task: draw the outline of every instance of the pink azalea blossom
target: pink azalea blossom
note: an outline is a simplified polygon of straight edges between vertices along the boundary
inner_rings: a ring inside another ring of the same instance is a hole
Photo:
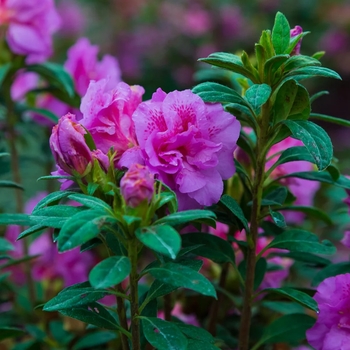
[[[53,0],[0,0],[0,25],[8,26],[6,33],[6,39],[11,50],[15,53],[21,55],[28,55],[27,62],[32,63],[42,62],[52,54],[52,35],[60,27],[60,19],[55,9]]]
[[[318,287],[314,298],[318,304],[319,310],[318,318],[314,326],[306,332],[307,339],[310,345],[316,350],[350,350],[350,274],[343,274],[325,279]]]
[[[91,133],[96,145],[102,152],[107,153],[112,146],[117,153],[116,159],[119,159],[124,152],[131,147],[137,145],[135,131],[135,127],[132,120],[132,115],[136,108],[141,103],[144,90],[141,86],[130,86],[123,82],[118,83],[114,89],[109,88],[110,81],[103,79],[99,81],[91,81],[88,90],[81,103],[81,111],[83,114],[83,119],[79,122]]]
[[[134,163],[139,162],[140,155],[151,171],[158,175],[159,179],[176,191],[178,197],[180,210],[211,205],[218,202],[223,191],[223,180],[231,177],[235,171],[233,156],[240,130],[240,124],[235,117],[224,111],[220,104],[205,104],[201,98],[188,90],[171,92],[167,94],[159,88],[153,95],[151,100],[140,104],[133,115],[139,149],[139,154],[134,150],[125,152],[118,165],[128,167]]]
[[[68,0],[63,0],[58,3],[57,9],[62,20],[62,24],[59,33],[71,38],[73,34],[74,35],[78,35],[83,31],[86,24],[88,18],[84,12],[82,7],[77,3],[79,2],[75,2]]]
[[[303,31],[302,27],[301,27],[298,25],[294,27],[294,28],[290,30],[290,34],[291,38],[295,37],[302,33]],[[299,55],[300,53],[302,39],[299,39],[298,43],[296,45],[293,50],[292,49],[291,55]]]
[[[183,322],[187,324],[192,325],[200,328],[200,324],[195,314],[185,314],[183,311],[181,304],[177,302],[172,310],[171,315],[177,318]],[[165,319],[164,311],[160,310],[159,312],[158,310],[158,318]]]
[[[312,206],[314,196],[320,186],[319,182],[312,181],[296,178],[287,178],[280,181],[284,183],[296,198],[294,205],[305,206]],[[276,178],[288,174],[296,172],[311,171],[314,169],[314,164],[304,161],[294,161],[277,166],[271,175],[272,178]],[[270,150],[267,157],[270,157],[276,154],[278,154],[266,163],[266,171],[277,161],[281,152],[289,148],[299,146],[303,146],[302,142],[293,138],[289,137],[274,145]],[[290,211],[288,212],[283,212],[287,221],[294,223],[301,223],[305,216],[303,213]]]
[[[25,72],[21,71],[19,72],[18,72],[13,83],[11,87],[11,96],[14,101],[21,101],[29,91],[34,89],[38,86],[38,82],[39,78],[37,74],[32,72]]]
[[[58,279],[63,280],[65,286],[67,286],[88,280],[88,274],[91,268],[96,264],[97,260],[90,251],[82,253],[79,252],[79,248],[60,254],[58,253],[57,248],[53,242],[49,232],[44,232],[30,244],[29,251],[29,255],[41,255],[32,261],[32,272],[33,278],[37,281],[47,280],[52,281]],[[20,226],[8,226],[5,235],[8,240],[13,243],[16,251],[10,252],[12,257],[18,259],[23,257],[23,245],[22,241],[15,242],[21,231]],[[19,264],[8,269],[12,272],[12,277],[17,284],[23,285],[25,282],[24,272]],[[37,203],[48,194],[44,192],[40,192],[34,197],[29,200],[26,205],[25,210],[27,214],[31,213]]]

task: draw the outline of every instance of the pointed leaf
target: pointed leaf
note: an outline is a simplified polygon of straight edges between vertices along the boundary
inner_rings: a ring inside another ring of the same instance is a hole
[[[225,194],[221,197],[220,201],[226,208],[230,210],[230,211],[242,224],[244,228],[248,233],[249,231],[249,226],[248,221],[245,216],[241,208],[234,198],[226,194]]]
[[[191,222],[197,222],[206,224],[215,228],[216,224],[215,220],[216,216],[212,211],[206,210],[189,210],[187,211],[183,211],[171,214],[168,215],[156,221],[154,224],[155,225],[165,224],[173,226],[180,225]]]
[[[288,21],[284,15],[280,12],[277,12],[273,29],[272,30],[272,42],[275,49],[276,54],[284,54],[287,49],[289,45],[290,39],[290,27]]]
[[[265,84],[256,84],[252,86],[246,91],[245,97],[248,102],[253,108],[256,112],[263,104],[265,104],[269,98],[271,94],[271,88],[269,85]]]
[[[81,194],[72,194],[67,197],[72,200],[80,203],[89,208],[99,210],[97,209],[103,210],[107,212],[113,212],[111,207],[101,199],[92,196]]]

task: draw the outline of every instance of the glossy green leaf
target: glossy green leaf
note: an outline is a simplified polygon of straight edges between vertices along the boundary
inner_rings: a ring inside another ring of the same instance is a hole
[[[265,104],[269,98],[271,94],[271,88],[269,85],[265,84],[256,84],[252,86],[246,91],[245,97],[248,102],[253,108],[256,112],[263,104]]]
[[[225,194],[221,197],[220,202],[240,221],[246,231],[249,232],[249,224],[241,208],[234,198],[226,194]]]
[[[136,237],[145,245],[149,248],[155,251],[165,255],[173,259],[175,259],[177,255],[181,248],[181,238],[179,234],[172,226],[166,225],[154,225],[154,226],[138,228],[135,233]]]
[[[80,203],[87,207],[92,208],[90,209],[103,210],[112,213],[113,211],[111,207],[101,199],[92,196],[81,194],[72,194],[67,197],[72,200]]]
[[[284,210],[289,211],[294,211],[301,212],[307,214],[307,217],[311,217],[322,221],[329,225],[333,225],[333,222],[327,213],[315,207],[297,206],[284,206],[282,207],[273,209],[276,211]]]
[[[98,331],[100,332],[96,332],[89,334],[88,334],[78,339],[78,340],[74,345],[71,350],[80,350],[90,348],[94,348],[107,343],[111,341],[112,340],[116,339],[117,335],[115,332],[103,331]]]
[[[90,250],[101,244],[103,244],[102,243],[101,239],[97,238],[94,238],[81,245],[80,249],[80,253]]]
[[[100,232],[104,224],[109,220],[114,221],[113,217],[109,216],[104,212],[96,210],[86,210],[73,216],[64,223],[61,230],[57,240],[58,244],[58,251],[63,252],[72,249],[78,246],[83,244],[93,238],[97,237]]]
[[[113,287],[121,282],[126,278],[127,278],[131,271],[131,265],[130,261],[127,257],[123,256],[112,256],[97,264],[91,271],[89,275],[89,280],[92,286],[97,289]]]
[[[287,197],[288,193],[288,191],[286,187],[280,186],[282,187],[278,187],[264,196],[261,202],[262,207],[263,206],[274,205],[281,206],[285,201]]]
[[[200,328],[190,324],[186,324],[181,322],[176,322],[175,324],[182,332],[186,337],[191,338],[196,340],[200,340],[207,343],[214,343],[215,339],[209,332],[202,328]]]
[[[272,41],[276,54],[284,54],[287,49],[289,45],[290,39],[290,27],[288,21],[284,15],[280,12],[277,12],[275,19],[274,26],[272,30]]]
[[[97,290],[89,286],[86,286],[80,283],[73,286],[64,289],[55,297],[46,303],[43,308],[44,311],[57,311],[66,309],[70,309],[80,307],[91,303],[101,299],[107,295],[112,294],[106,290]]]
[[[188,342],[186,338],[175,324],[153,317],[146,317],[142,316],[142,324],[145,336],[148,342],[159,350],[187,350]]]
[[[319,126],[309,121],[295,120],[287,120],[282,123],[289,128],[292,133],[294,138],[302,141],[314,159],[317,166],[319,170],[323,170],[331,163],[333,156],[333,147],[330,139],[327,133]]]
[[[8,240],[2,237],[0,237],[0,252],[13,251],[15,250],[15,248],[12,243],[8,241]]]
[[[332,264],[327,266],[318,272],[314,277],[312,281],[312,286],[316,286],[320,283],[325,279],[331,277],[341,274],[350,273],[350,262],[340,262],[342,263]]]
[[[214,287],[211,282],[202,275],[201,274],[186,266],[169,262],[161,267],[155,268],[151,268],[148,272],[154,277],[160,281],[164,283],[173,285],[175,287],[181,287],[190,289],[204,295],[216,297],[216,292]]]
[[[263,344],[288,343],[294,344],[306,338],[306,330],[312,327],[315,322],[315,318],[304,314],[288,314],[290,315],[285,315],[275,320],[269,325],[265,327],[262,337],[258,342],[251,350],[256,350]]]
[[[302,68],[294,69],[287,74],[285,80],[290,79],[294,79],[298,81],[299,81],[315,77],[323,77],[332,78],[336,79],[341,80],[341,78],[339,74],[332,70],[324,67],[304,67]]]
[[[261,293],[265,293],[265,292],[269,293],[278,294],[294,301],[316,312],[318,312],[318,307],[317,303],[312,297],[305,293],[296,289],[284,287],[285,288],[267,288],[261,291]]]
[[[269,208],[269,212],[271,217],[273,221],[278,227],[285,228],[287,226],[283,214],[278,212],[279,211],[273,211],[270,206]]]
[[[189,247],[193,246],[197,244],[202,244],[198,248],[194,249],[195,254],[200,256],[205,257],[215,262],[220,264],[228,262],[235,264],[235,259],[234,252],[231,245],[226,241],[214,235],[207,233],[200,232],[192,233],[183,234],[182,237],[183,247]]]
[[[336,248],[334,246],[330,241],[326,240],[320,242],[317,236],[307,231],[299,229],[293,229],[284,232],[278,236],[267,246],[265,250],[269,248],[275,248],[286,249],[290,251],[318,254],[332,255],[336,252]]]
[[[107,329],[116,330],[120,328],[116,321],[111,315],[103,306],[95,302],[93,302],[88,305],[74,308],[65,309],[59,311],[62,315],[67,316],[98,327]]]
[[[8,338],[13,338],[22,336],[26,334],[27,333],[23,330],[18,328],[12,327],[7,327],[3,326],[1,327],[0,328],[0,341],[1,341]]]
[[[215,220],[216,216],[212,211],[206,210],[189,210],[187,211],[183,211],[171,214],[168,215],[156,221],[154,224],[155,225],[165,224],[173,226],[180,225],[191,222],[197,222],[205,224],[214,227],[217,225]]]

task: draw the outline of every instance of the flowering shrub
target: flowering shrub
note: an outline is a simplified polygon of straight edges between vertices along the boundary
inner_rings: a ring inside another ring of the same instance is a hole
[[[10,51],[0,69],[1,128],[6,138],[14,181],[0,181],[0,186],[15,190],[16,210],[0,213],[0,223],[8,226],[0,242],[0,307],[5,316],[0,322],[0,340],[5,339],[9,348],[134,349],[184,350],[193,349],[226,349],[255,350],[281,346],[288,349],[306,349],[310,343],[316,350],[347,349],[350,342],[349,323],[349,262],[325,259],[336,253],[338,242],[321,239],[331,227],[344,228],[335,216],[313,205],[315,196],[323,193],[322,183],[350,191],[350,180],[339,173],[331,141],[326,131],[312,120],[319,119],[350,127],[349,121],[311,112],[311,103],[324,92],[311,96],[302,81],[316,77],[341,79],[336,72],[321,65],[322,53],[304,55],[302,41],[307,33],[299,25],[291,30],[287,18],[278,11],[272,30],[264,30],[255,46],[254,55],[217,52],[199,60],[216,67],[210,79],[188,90],[164,92],[160,87],[149,100],[142,101],[145,88],[122,82],[117,60],[110,56],[97,60],[98,48],[82,38],[70,49],[65,66],[35,59],[49,54],[56,13],[51,2],[0,1],[0,18]],[[22,184],[26,179],[20,171],[18,149],[29,134],[39,132],[40,126],[23,135],[25,117],[30,112],[55,123],[48,143],[53,157],[45,153],[46,145],[35,153],[36,162],[47,162],[45,171],[57,170],[40,180],[49,180],[46,193],[25,209]],[[171,24],[196,38],[215,26],[201,6],[191,5],[182,26],[175,20]],[[15,30],[26,14],[26,35]],[[176,4],[162,11],[180,11]],[[345,228],[344,247],[348,246],[348,232]],[[38,29],[35,15],[42,19],[42,26]],[[230,81],[214,80],[229,75]],[[56,179],[61,182],[61,190],[56,190]],[[18,41],[12,45],[13,30]],[[1,159],[8,157],[8,153],[0,153]],[[340,199],[335,205],[345,206]]]

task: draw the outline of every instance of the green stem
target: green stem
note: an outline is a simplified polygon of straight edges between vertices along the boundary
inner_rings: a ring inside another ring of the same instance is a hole
[[[266,103],[262,108],[262,112],[260,121],[260,129],[257,138],[256,156],[257,160],[255,175],[253,184],[252,199],[253,200],[250,224],[250,233],[247,232],[247,239],[248,243],[246,261],[246,275],[243,304],[239,336],[239,350],[249,350],[249,339],[252,311],[252,303],[253,299],[256,257],[256,245],[258,234],[262,195],[263,191],[263,186],[265,175],[265,167],[267,150],[266,145],[268,141],[269,103]]]
[[[128,252],[129,258],[131,263],[130,286],[131,311],[131,321],[132,343],[132,350],[141,350],[140,339],[140,321],[138,317],[139,315],[138,290],[138,280],[139,278],[137,270],[138,252],[137,240],[138,239],[134,238],[129,241]]]

